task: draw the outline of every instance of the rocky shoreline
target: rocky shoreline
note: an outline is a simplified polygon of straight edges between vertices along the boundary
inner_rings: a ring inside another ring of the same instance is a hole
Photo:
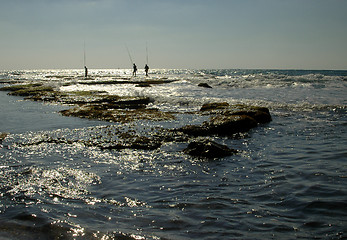
[[[186,142],[188,146],[182,152],[192,156],[210,159],[224,157],[237,153],[237,151],[228,147],[209,140],[209,136],[221,136],[232,138],[236,135],[245,132],[262,124],[272,121],[269,108],[243,105],[230,105],[225,102],[220,103],[210,103],[202,105],[200,111],[190,112],[187,114],[197,114],[203,116],[210,116],[209,120],[204,122],[200,125],[189,125],[173,129],[158,129],[147,136],[142,136],[134,130],[130,130],[127,132],[116,132],[117,136],[117,140],[98,137],[98,140],[77,140],[61,139],[49,137],[44,137],[23,145],[32,145],[44,143],[67,144],[79,143],[88,146],[98,147],[104,150],[116,149],[117,150],[129,148],[133,149],[154,150],[159,148],[165,142]],[[152,100],[146,97],[122,97],[114,95],[110,95],[105,92],[86,91],[74,92],[62,92],[56,87],[41,83],[31,83],[29,84],[17,84],[0,88],[1,91],[9,91],[8,95],[21,96],[29,100],[57,103],[69,106],[70,108],[59,112],[64,116],[85,118],[111,122],[127,123],[134,122],[141,120],[158,121],[168,121],[176,119],[177,112],[165,112],[147,106]],[[153,81],[149,82],[147,81],[139,82],[130,82],[139,87],[149,87],[153,84],[163,84],[171,82],[167,80]],[[86,82],[82,84],[104,84],[105,81],[99,82]],[[106,84],[120,84],[124,82],[111,81]],[[8,135],[2,132],[0,142]]]

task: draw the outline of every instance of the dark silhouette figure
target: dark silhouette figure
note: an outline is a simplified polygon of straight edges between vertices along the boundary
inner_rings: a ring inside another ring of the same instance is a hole
[[[88,75],[88,70],[86,66],[84,66],[85,72],[85,77],[89,76]]]
[[[136,76],[137,68],[136,64],[134,62],[133,67],[133,76]]]
[[[146,63],[144,70],[145,69],[146,76],[148,76],[148,73],[149,67]]]

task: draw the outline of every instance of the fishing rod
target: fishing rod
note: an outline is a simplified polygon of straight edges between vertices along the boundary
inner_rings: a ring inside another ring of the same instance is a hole
[[[85,67],[86,65],[86,49],[85,40],[84,43],[84,60],[83,61]]]
[[[146,41],[146,63],[148,66],[148,45]]]
[[[84,57],[83,61],[84,65],[84,69],[85,73],[84,72],[84,77],[87,78],[88,74],[88,70],[86,66],[86,53],[85,40],[84,42],[84,54],[83,59]]]
[[[132,58],[129,50],[126,44],[125,46],[127,50],[128,55],[132,65],[133,63],[134,65],[134,62]]]

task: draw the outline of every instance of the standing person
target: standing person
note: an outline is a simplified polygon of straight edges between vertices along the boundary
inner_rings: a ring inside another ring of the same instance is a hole
[[[85,78],[86,78],[88,74],[88,70],[86,66],[84,66],[85,72]]]
[[[133,76],[136,76],[137,68],[136,64],[134,62],[133,67]]]
[[[145,69],[146,76],[148,76],[148,73],[149,67],[146,63],[144,70]]]

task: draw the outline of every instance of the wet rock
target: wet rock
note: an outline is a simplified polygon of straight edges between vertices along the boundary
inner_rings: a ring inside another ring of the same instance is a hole
[[[141,83],[138,84],[134,86],[136,87],[151,87],[151,85],[149,83],[145,82]]]
[[[223,102],[219,103],[208,103],[203,105],[200,110],[202,112],[205,114],[214,114],[227,116],[238,115],[244,115],[248,116],[252,118],[258,123],[267,123],[271,121],[273,121],[272,120],[269,109],[265,107],[252,106],[240,104],[232,105],[230,105],[226,102]]]
[[[210,122],[205,122],[201,125],[188,125],[183,127],[177,130],[192,136],[201,136],[214,135],[214,134],[222,136],[231,136],[236,133],[245,132],[257,126],[257,122],[252,118],[246,115],[233,115],[229,116],[219,115],[211,118]]]
[[[205,136],[213,134],[213,133],[208,126],[207,127],[205,123],[204,125],[187,125],[181,128],[177,129],[178,132],[183,132],[183,133],[188,135],[197,137],[198,136]]]
[[[85,145],[87,147],[97,147],[104,150],[109,149],[109,150],[113,149],[117,150],[126,149],[135,149],[150,150],[154,150],[160,147],[162,143],[160,138],[154,137],[140,136],[130,132],[124,132],[122,133],[115,133],[118,135],[116,140],[111,138],[103,138],[100,134],[95,138],[91,138],[87,140],[79,139],[72,139],[58,138],[47,136],[41,136],[31,141],[22,143],[18,143],[19,146],[36,146],[42,144],[74,144],[76,143]]]
[[[110,80],[86,81],[81,81],[77,82],[80,84],[89,85],[97,85],[104,84],[102,85],[110,84],[108,85],[121,84],[140,84],[144,83],[151,84],[164,84],[173,82],[178,80],[171,80],[163,78],[161,79],[156,79],[141,81],[135,80],[137,81],[130,80],[130,78],[122,78],[118,79]]]
[[[147,97],[139,98],[134,98],[122,99],[118,101],[115,102],[113,101],[110,102],[114,108],[123,109],[134,109],[145,108],[147,104],[149,104],[151,100]]]
[[[83,118],[94,119],[102,120],[107,121],[112,121],[113,117],[112,112],[97,105],[82,105],[84,106],[76,107],[71,109],[59,111],[64,116],[70,116]]]
[[[212,133],[223,136],[230,136],[236,133],[245,132],[246,132],[253,128],[257,126],[257,122],[252,118],[246,115],[234,115],[228,116],[220,115],[222,116],[218,116],[214,117],[206,124],[208,128]]]
[[[190,143],[189,144],[187,148],[183,150],[183,152],[189,155],[198,157],[211,158],[218,158],[232,155],[236,153],[237,153],[237,151],[233,149],[231,149],[225,145],[222,145],[212,141],[204,139],[200,140],[197,140]]]
[[[105,121],[126,123],[135,121],[140,120],[146,120],[157,121],[172,120],[176,117],[172,114],[167,112],[163,112],[156,109],[148,109],[144,108],[132,109],[115,109],[115,107],[120,107],[116,105],[109,105],[105,104],[103,105],[84,105],[70,109],[66,110],[60,111],[61,114],[65,116],[70,116],[83,118],[94,119]]]
[[[101,99],[94,101],[93,104],[85,104],[71,109],[60,111],[61,114],[65,116],[70,116],[108,121],[116,122],[120,121],[123,116],[125,121],[125,116],[130,115],[131,111],[127,114],[125,111],[121,112],[117,109],[125,109],[129,110],[144,109],[149,102],[150,102],[150,98],[120,98],[116,96],[108,96]],[[141,116],[140,111],[138,116]]]
[[[134,136],[129,138],[124,141],[120,141],[111,143],[103,144],[99,145],[100,148],[104,150],[108,149],[109,150],[114,149],[118,150],[125,149],[133,149],[150,150],[154,150],[160,147],[161,146],[161,142],[156,139],[145,137],[147,136]]]
[[[244,115],[248,116],[252,118],[258,123],[267,123],[273,120],[269,112],[268,113],[268,109],[265,110],[256,110],[233,112],[229,114],[232,115]],[[227,113],[224,115],[228,115]]]
[[[16,90],[11,90],[11,93],[10,91],[9,95],[20,96],[28,96],[43,95],[47,95],[47,93],[51,93],[55,91],[54,90],[51,86],[37,85],[33,85],[29,84],[31,85],[27,85],[20,87]]]
[[[0,131],[0,143],[6,138],[8,134],[6,133],[1,133]]]
[[[36,84],[25,84],[13,85],[0,88],[0,91],[8,91],[13,92],[26,89],[37,87],[41,87],[43,85],[39,83]]]
[[[200,110],[201,111],[209,111],[219,109],[225,109],[229,107],[230,105],[226,102],[223,102],[219,103],[209,103],[203,104],[203,105]]]
[[[198,86],[200,87],[209,88],[213,88],[211,86],[206,83],[199,83]]]

